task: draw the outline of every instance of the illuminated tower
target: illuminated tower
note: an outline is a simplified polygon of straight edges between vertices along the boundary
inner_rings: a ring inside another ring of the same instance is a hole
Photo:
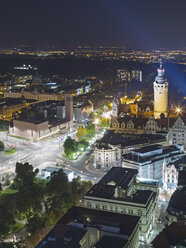
[[[155,81],[153,84],[154,88],[154,117],[156,118],[160,118],[160,115],[163,113],[165,117],[167,117],[168,105],[168,83],[165,78],[164,76],[164,72],[165,72],[164,68],[162,68],[162,64],[161,62],[160,67],[157,71],[158,71],[158,75],[156,76]]]
[[[65,94],[65,112],[66,120],[69,121],[73,121],[73,95],[71,94]]]
[[[113,101],[112,113],[112,117],[116,117],[117,119],[118,115],[118,101],[115,97]]]

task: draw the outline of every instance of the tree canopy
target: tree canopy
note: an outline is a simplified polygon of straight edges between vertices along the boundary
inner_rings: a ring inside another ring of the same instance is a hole
[[[3,142],[1,140],[0,142],[0,151],[3,151],[5,147]]]
[[[80,140],[85,139],[85,138],[87,134],[87,129],[82,126],[79,126],[77,132],[76,137]]]
[[[16,168],[15,173],[16,171],[16,176],[14,180],[14,184],[13,184],[15,188],[19,189],[30,186],[33,184],[37,174],[39,172],[37,168],[34,172],[32,165],[28,163],[24,163],[24,164],[17,162],[16,164]]]

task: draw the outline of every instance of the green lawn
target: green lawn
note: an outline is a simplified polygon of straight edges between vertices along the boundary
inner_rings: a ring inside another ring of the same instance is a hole
[[[12,233],[16,233],[23,229],[25,225],[20,223],[16,222],[12,229]]]
[[[29,141],[29,139],[23,137],[12,135],[9,134],[8,136],[9,136],[21,139]]]
[[[10,155],[16,153],[16,149],[14,148],[10,148],[6,150],[5,153],[6,154]]]
[[[46,187],[46,184],[50,181],[45,179],[36,178],[36,183],[39,184],[44,188]]]
[[[0,194],[0,204],[2,202],[3,198],[4,198],[8,195],[17,193],[18,191],[19,190],[15,190],[8,188],[6,189],[4,189]]]

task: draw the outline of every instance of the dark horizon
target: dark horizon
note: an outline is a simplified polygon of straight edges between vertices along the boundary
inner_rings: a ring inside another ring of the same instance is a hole
[[[23,45],[34,47],[41,47],[52,46],[56,47],[75,46],[111,47],[115,46],[120,47],[144,49],[158,49],[162,48],[169,49],[180,49],[186,47],[186,28],[185,30],[186,17],[185,13],[186,5],[186,1],[162,1],[132,0],[118,1],[114,2],[110,0],[104,1],[96,0],[92,1],[78,0],[80,1],[71,0],[67,1],[59,0],[41,0],[25,1],[21,0],[15,1],[7,0],[1,3],[0,28],[1,39],[0,42],[0,47],[19,47]]]

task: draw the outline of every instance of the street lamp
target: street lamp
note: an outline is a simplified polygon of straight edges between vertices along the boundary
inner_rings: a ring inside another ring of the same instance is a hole
[[[181,108],[177,107],[179,108],[176,108],[176,112],[179,114],[181,112]]]
[[[99,119],[97,119],[99,118],[95,119],[94,123],[97,125],[99,123]]]

